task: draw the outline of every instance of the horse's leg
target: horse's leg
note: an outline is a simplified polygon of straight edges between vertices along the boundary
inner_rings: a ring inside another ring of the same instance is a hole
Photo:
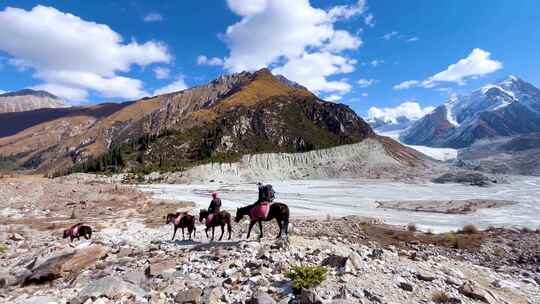
[[[209,237],[208,233],[209,227],[206,227],[205,232],[207,239],[209,239]]]
[[[177,231],[177,227],[175,225],[174,227],[174,231],[173,236],[171,240],[172,242],[175,238],[175,236]]]
[[[263,232],[262,221],[260,220],[258,221],[260,232],[260,234],[258,240],[259,238],[259,242],[263,237]]]
[[[215,226],[213,226],[212,229],[212,239],[210,240],[214,241]]]
[[[286,237],[288,238],[288,230],[289,220],[290,219],[286,218],[283,220],[283,224],[285,232]]]
[[[182,229],[182,240],[185,240],[185,231],[183,226]]]
[[[247,239],[249,239],[251,230],[252,230],[252,228],[256,222],[255,221],[251,221],[249,225],[247,237]]]
[[[227,224],[228,232],[228,240],[231,240],[231,236],[232,230],[230,220]]]
[[[219,240],[220,241],[221,241],[224,233],[224,224],[222,224],[221,227],[221,234]]]
[[[279,227],[279,233],[277,237],[275,238],[278,239],[281,237],[282,233],[283,225],[282,226],[282,221],[277,218],[276,219],[277,223]]]

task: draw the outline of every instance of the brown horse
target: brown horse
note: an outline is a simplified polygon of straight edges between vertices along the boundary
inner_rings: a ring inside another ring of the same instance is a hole
[[[70,242],[73,242],[74,239],[80,240],[80,236],[84,236],[84,238],[88,240],[91,238],[92,234],[92,228],[89,226],[82,223],[79,223],[75,225],[68,229],[64,230],[63,234],[63,238],[70,238]]]
[[[277,203],[270,203],[268,213],[266,217],[256,217],[254,213],[254,209],[260,205],[254,204],[246,206],[241,208],[237,208],[235,220],[237,223],[246,215],[250,217],[250,222],[247,237],[249,239],[251,231],[256,222],[259,224],[260,231],[259,240],[263,237],[262,221],[270,221],[275,218],[279,227],[279,233],[277,237],[279,239],[284,231],[285,235],[288,236],[288,230],[289,218],[290,214],[288,206],[286,204],[275,202]]]
[[[191,215],[186,212],[178,212],[174,214],[168,213],[166,220],[166,224],[172,223],[174,227],[174,232],[172,238],[174,241],[178,228],[182,228],[182,240],[186,240],[185,239],[184,229],[187,228],[188,232],[189,240],[193,239],[192,238],[192,232],[194,238],[196,233],[195,222],[195,216]]]
[[[231,238],[231,234],[232,230],[231,225],[231,215],[227,211],[223,211],[210,215],[207,209],[200,209],[199,219],[201,223],[206,218],[206,230],[205,228],[206,237],[209,238],[208,234],[208,230],[212,227],[212,236],[211,240],[214,241],[214,233],[215,227],[220,226],[221,228],[221,234],[219,239],[221,242],[224,232],[224,226],[227,225],[228,231],[228,240],[232,239]],[[208,218],[211,217],[211,220]]]

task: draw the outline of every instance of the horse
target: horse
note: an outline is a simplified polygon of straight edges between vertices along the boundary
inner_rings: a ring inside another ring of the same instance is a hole
[[[182,240],[185,240],[185,229],[186,227],[188,230],[189,241],[192,239],[192,232],[194,238],[196,233],[195,222],[195,216],[191,215],[186,212],[178,212],[174,214],[173,213],[169,213],[166,218],[166,224],[173,223],[174,228],[174,232],[171,240],[174,240],[178,228],[182,228]]]
[[[82,223],[79,223],[75,225],[68,229],[64,230],[63,235],[64,239],[69,237],[71,243],[76,237],[80,242],[80,236],[84,236],[84,238],[88,240],[91,238],[92,234],[92,228],[89,226]]]
[[[255,203],[254,204],[239,208],[237,208],[235,220],[237,223],[246,215],[250,217],[250,222],[247,237],[249,239],[251,231],[256,222],[259,224],[260,231],[259,240],[263,237],[262,221],[270,221],[275,218],[280,229],[278,235],[276,239],[279,239],[282,235],[283,230],[288,237],[288,232],[289,216],[290,214],[288,206],[286,204],[275,202],[277,203],[270,203],[269,209],[266,217],[259,216],[255,213],[260,210],[256,210],[260,205]]]
[[[206,237],[209,238],[208,234],[208,230],[212,227],[212,236],[211,240],[214,241],[214,231],[216,226],[221,226],[221,234],[219,239],[221,242],[224,232],[224,226],[227,225],[228,231],[228,240],[232,239],[231,238],[231,234],[232,230],[231,225],[231,215],[226,211],[222,211],[218,213],[213,214],[209,214],[208,209],[200,209],[199,220],[201,223],[206,218],[206,230],[205,228]]]

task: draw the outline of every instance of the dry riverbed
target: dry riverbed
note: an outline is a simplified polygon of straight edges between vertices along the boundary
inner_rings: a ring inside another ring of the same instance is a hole
[[[423,212],[454,214],[470,214],[482,209],[487,209],[504,207],[519,204],[516,202],[504,200],[488,199],[465,199],[463,200],[447,200],[443,201],[439,200],[422,200],[400,201],[377,201],[378,207],[379,208]]]
[[[331,217],[316,220],[292,218],[289,239],[273,240],[277,232],[275,223],[265,223],[265,237],[260,242],[254,241],[259,229],[254,228],[252,241],[245,241],[247,222],[233,223],[233,238],[229,240],[210,242],[204,237],[203,226],[199,224],[196,238],[192,241],[171,241],[172,227],[164,225],[164,214],[177,210],[190,210],[194,206],[189,202],[157,199],[131,186],[116,184],[107,179],[80,175],[56,179],[27,176],[0,179],[0,303],[241,303],[367,303],[434,303],[436,299],[447,297],[449,303],[540,303],[540,235],[537,231],[498,229],[437,234],[410,231],[404,226],[387,225],[372,219],[357,216]],[[291,280],[285,275],[296,265],[325,267],[328,272],[324,281],[316,287],[298,294],[293,293]],[[75,241],[73,245],[61,238],[62,230],[77,222],[85,222],[95,228],[92,241]]]

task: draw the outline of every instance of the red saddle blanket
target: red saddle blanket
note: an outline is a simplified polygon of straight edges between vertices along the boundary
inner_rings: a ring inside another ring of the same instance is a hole
[[[70,232],[70,236],[73,237],[78,237],[78,233],[80,226],[81,225],[76,225],[78,226],[73,227]]]
[[[266,219],[268,216],[271,204],[272,203],[266,202],[262,202],[257,206],[250,210],[250,216],[252,220]]]
[[[177,226],[179,225],[181,220],[184,215],[185,214],[181,213],[175,218],[174,222],[176,226],[177,224]]]
[[[212,223],[214,219],[215,215],[214,213],[210,213],[207,218],[206,220],[206,224],[207,226],[212,224]]]

